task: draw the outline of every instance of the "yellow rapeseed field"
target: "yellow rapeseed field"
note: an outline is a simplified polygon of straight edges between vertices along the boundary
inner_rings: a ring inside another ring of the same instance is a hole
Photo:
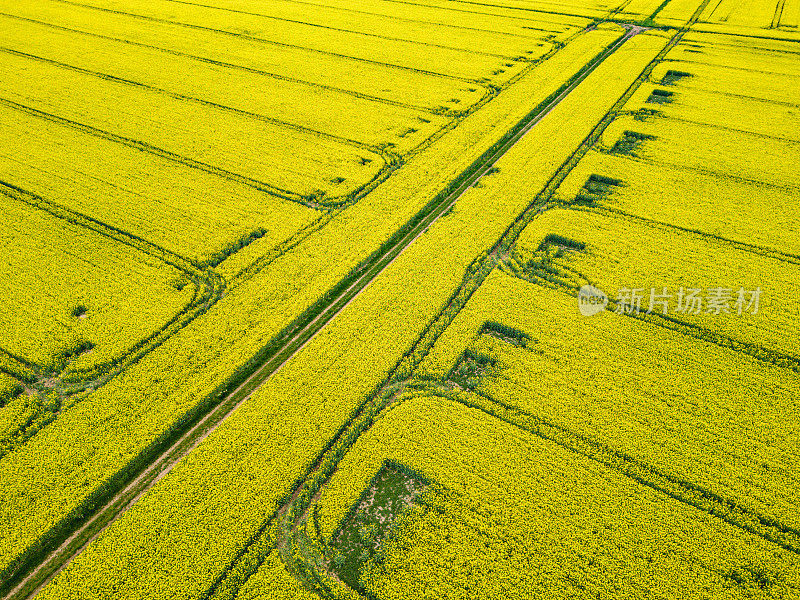
[[[0,426],[0,598],[7,599],[355,600],[513,598],[793,599],[800,596],[800,499],[797,495],[798,452],[800,216],[800,57],[797,0],[191,0],[0,0]]]

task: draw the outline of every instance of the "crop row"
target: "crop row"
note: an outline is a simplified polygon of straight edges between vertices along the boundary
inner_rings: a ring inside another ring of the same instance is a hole
[[[288,133],[279,136],[284,144],[290,143],[293,130],[316,134],[348,144],[364,147],[391,143],[404,153],[441,127],[448,119],[435,113],[434,108],[423,109],[346,93],[337,90],[269,77],[257,72],[231,68],[222,70],[217,65],[152,49],[137,47],[118,41],[90,38],[24,21],[16,21],[0,36],[0,43],[8,57],[3,57],[4,68],[12,72],[22,69],[33,72],[17,81],[16,87],[32,88],[30,77],[54,78],[47,86],[35,86],[40,94],[46,94],[49,86],[69,87],[74,83],[86,82],[87,91],[99,101],[103,93],[133,94],[143,102],[169,102],[174,111],[184,112],[193,106],[201,107],[205,114],[234,114],[269,123]],[[479,85],[471,95],[473,102],[455,103],[451,110],[460,112],[481,99],[487,90]],[[80,43],[90,41],[93,51],[90,57],[79,50]],[[417,129],[414,134],[400,135],[411,128]],[[125,87],[137,89],[125,93]],[[12,91],[7,89],[4,94],[7,98]],[[261,126],[255,121],[251,127]]]
[[[718,334],[754,348],[771,351],[777,355],[800,357],[796,316],[800,314],[800,305],[794,295],[792,282],[800,275],[800,260],[765,256],[729,245],[715,238],[666,227],[658,227],[617,214],[580,210],[552,210],[541,215],[523,233],[514,250],[513,258],[523,273],[530,272],[533,277],[561,272],[581,274],[564,283],[575,293],[580,286],[590,284],[608,293],[609,301],[621,311],[618,290],[638,288],[639,304],[635,311],[643,315],[649,311],[679,323],[706,330],[712,339]],[[581,244],[582,250],[557,250],[558,245],[543,250],[543,241],[555,232]],[[727,293],[727,301],[721,304],[719,314],[708,302],[708,290],[720,288]],[[690,289],[700,289],[694,306],[680,305],[679,291],[682,287],[687,294]],[[741,307],[737,307],[739,289],[750,291],[759,290],[759,302],[748,307],[752,294],[747,294]]]
[[[6,6],[2,19],[9,24],[31,23],[42,37],[51,39],[60,31],[65,44],[94,44],[98,51],[111,47],[141,48],[155,61],[164,61],[156,55],[173,56],[223,68],[229,71],[238,71],[256,74],[268,79],[295,83],[307,87],[313,92],[316,87],[354,96],[428,110],[444,106],[454,99],[459,106],[472,105],[485,91],[477,88],[472,91],[464,81],[397,69],[384,65],[361,64],[357,72],[350,72],[347,57],[310,56],[308,51],[260,45],[257,41],[216,36],[211,32],[200,32],[190,36],[182,27],[163,24],[155,25],[108,14],[101,20],[89,18],[93,11],[55,3],[48,5],[25,1]],[[65,48],[59,56],[70,56]],[[102,55],[97,60],[104,64]]]

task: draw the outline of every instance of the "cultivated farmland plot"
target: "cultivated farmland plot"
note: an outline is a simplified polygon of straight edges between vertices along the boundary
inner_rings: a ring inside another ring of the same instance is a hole
[[[800,3],[796,0],[420,0],[0,0],[0,597],[4,599],[348,599],[625,598],[792,599],[800,597],[800,236]]]

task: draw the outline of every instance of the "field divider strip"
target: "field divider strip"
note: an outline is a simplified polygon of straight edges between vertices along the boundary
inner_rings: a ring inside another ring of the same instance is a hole
[[[210,396],[185,418],[183,428],[166,433],[141,452],[133,462],[140,467],[125,467],[111,479],[110,487],[121,491],[111,492],[106,497],[91,500],[67,526],[68,533],[36,559],[36,566],[17,570],[9,576],[5,573],[0,592],[5,600],[19,600],[32,597],[59,571],[72,561],[98,535],[135,503],[138,498],[171,470],[177,462],[209,435],[259,387],[285,364],[350,302],[406,248],[452,207],[463,194],[492,169],[494,163],[512,147],[605,60],[641,29],[632,28],[601,52],[548,98],[536,107],[437,196],[377,251],[268,344],[230,379],[241,382],[232,392],[226,391],[230,384]],[[345,422],[340,433],[330,443],[331,448],[349,426]]]
[[[274,519],[277,515],[295,522],[306,514],[308,501],[317,494],[335,469],[339,457],[370,427],[374,420],[391,402],[379,397],[381,391],[395,385],[403,385],[397,378],[399,373],[405,371],[402,367],[409,357],[420,354],[419,346],[431,346],[439,335],[435,332],[441,329],[440,320],[451,321],[497,263],[497,253],[503,241],[513,230],[516,219],[494,246],[493,250],[486,258],[479,257],[468,269],[463,283],[453,294],[447,305],[426,329],[418,341],[400,361],[387,378],[362,404],[354,416],[331,441],[327,449],[322,452],[309,470],[305,480],[298,485],[285,505],[268,519]],[[632,26],[628,31],[582,69],[576,77],[547,100],[536,112],[536,122],[542,119],[602,62],[629,39],[644,29]],[[530,205],[539,207],[546,192],[553,193],[550,184],[561,175],[561,169],[572,168],[571,156],[551,179],[544,191],[537,195]],[[529,122],[527,126],[520,124],[511,138],[514,144],[534,125]],[[207,598],[216,598],[216,590],[228,587],[224,578],[209,591]],[[241,560],[251,563],[246,546],[240,553]],[[489,172],[499,155],[484,166],[484,171]],[[597,130],[595,127],[580,147],[584,147]],[[228,569],[234,574],[238,558]],[[232,578],[239,580],[244,576],[237,572]],[[284,536],[284,543],[291,546],[292,542]],[[294,529],[293,525],[285,534],[290,535]],[[624,100],[624,96],[613,106],[615,107]],[[529,214],[527,209],[518,219]],[[641,80],[641,74],[631,87]],[[458,310],[452,311],[452,306],[457,306]],[[252,544],[259,544],[257,538]],[[613,114],[614,107],[608,113]],[[302,506],[296,504],[299,500]]]
[[[648,80],[653,69],[682,38],[710,0],[705,0],[689,20],[665,45],[634,80],[622,95],[612,106],[579,146],[556,171],[542,190],[533,199],[527,208],[509,226],[488,254],[480,257],[469,267],[463,283],[446,306],[425,330],[418,340],[388,376],[386,383],[367,399],[352,420],[352,425],[333,440],[330,449],[321,455],[304,483],[296,489],[283,518],[291,520],[291,525],[284,525],[284,545],[288,550],[284,562],[312,576],[316,585],[324,587],[329,594],[335,594],[329,584],[332,579],[303,565],[296,565],[294,536],[299,522],[306,517],[310,504],[335,471],[341,457],[372,424],[382,411],[392,405],[392,400],[382,400],[378,395],[396,386],[407,384],[409,378],[406,374],[410,363],[412,373],[439,337],[498,263],[498,257],[513,244],[530,221],[544,209],[557,188],[592,147],[637,89]],[[647,29],[640,26],[626,26],[627,32],[609,48],[610,54],[631,37]],[[336,455],[337,445],[345,445]],[[592,64],[591,71],[598,65],[601,61]]]

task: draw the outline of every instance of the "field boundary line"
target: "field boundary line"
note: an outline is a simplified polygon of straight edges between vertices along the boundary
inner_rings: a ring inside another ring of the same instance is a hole
[[[800,144],[800,139],[794,139],[777,136],[721,125],[681,118],[679,117],[669,116],[671,117],[662,117],[672,120],[696,125],[700,125],[749,135],[796,144]]]
[[[293,506],[298,497],[308,500],[317,494],[335,469],[335,464],[325,464],[339,453],[343,454],[347,447],[351,446],[361,434],[369,428],[376,417],[387,405],[379,395],[383,391],[404,383],[396,378],[410,357],[422,354],[415,362],[419,362],[424,355],[419,346],[431,347],[438,336],[437,329],[443,329],[440,322],[452,320],[497,263],[496,254],[502,242],[513,228],[513,222],[494,246],[494,250],[487,256],[478,257],[467,270],[463,283],[455,290],[447,304],[425,329],[418,340],[400,360],[382,385],[369,395],[355,415],[330,442],[328,448],[322,451],[301,484],[296,488],[289,501],[271,519],[286,514],[284,518],[299,519],[306,513],[307,507]],[[633,36],[640,32],[641,28],[633,27],[591,62],[589,70],[581,70],[578,78],[547,104],[539,114],[541,119],[570,92],[576,87],[606,58]],[[215,598],[216,590],[228,585],[226,581],[229,576],[238,581],[244,576],[236,571],[238,559],[249,561],[247,545],[228,569],[231,573],[225,576],[207,593],[206,598]],[[615,108],[632,89],[628,88],[607,114],[612,114]],[[535,197],[530,206],[540,207],[543,191]],[[571,155],[549,182],[551,183],[572,160]],[[596,127],[582,143],[581,148],[595,133]],[[528,214],[527,208],[514,223]],[[631,86],[635,85],[642,77],[641,73]],[[533,125],[521,131],[523,136]],[[458,306],[458,310],[452,311],[452,306]],[[258,540],[254,540],[253,545],[259,545]],[[597,127],[605,121],[604,116]]]
[[[683,336],[699,340],[738,354],[747,356],[762,363],[800,373],[800,357],[783,353],[749,342],[736,339],[726,334],[717,332],[702,326],[683,321],[657,312],[649,313],[643,312],[639,314],[622,313],[627,317],[674,332]],[[536,285],[561,292],[576,299],[579,289],[563,281],[559,276],[551,273],[551,277],[546,277],[536,273],[528,274],[519,272],[517,267],[504,261],[502,270],[509,276]],[[589,285],[595,285],[592,281],[568,266],[559,265],[564,269],[569,271]],[[615,312],[617,305],[614,299],[609,298],[608,311]],[[765,258],[779,260],[771,256]]]
[[[761,187],[793,194],[798,192],[800,185],[785,184],[755,179],[702,167],[656,159],[632,154],[624,155],[612,152],[613,148],[599,143],[591,151],[607,156],[612,156],[639,164],[656,165],[679,171],[687,171],[697,173],[718,179],[729,179],[741,184]],[[704,123],[672,118],[662,113],[652,116],[653,120],[660,119],[692,124],[701,127],[723,129],[739,135],[770,139],[798,146],[800,152],[800,140],[796,141],[753,132],[732,129],[714,124]],[[633,113],[621,113],[618,118],[623,118],[637,115]]]
[[[776,5],[774,15],[770,25],[770,29],[779,28],[785,6],[785,0],[778,0],[778,2]]]
[[[622,210],[600,205],[596,207],[586,206],[564,206],[568,210],[577,210],[627,218],[639,221],[650,227],[675,230],[705,238],[709,238],[717,242],[735,247],[738,250],[771,259],[800,265],[800,254],[788,253],[769,247],[740,241],[699,230],[685,227],[629,213]]]
[[[749,33],[724,31],[705,29],[701,28],[703,24],[712,26],[716,24],[700,20],[699,26],[692,28],[691,33],[700,33],[710,35],[740,37],[775,41],[789,43],[800,44],[800,39],[793,37],[780,37],[777,35],[759,35],[756,33]],[[721,26],[725,26],[722,22],[717,24]],[[782,30],[778,30],[777,33]]]
[[[221,297],[225,290],[224,280],[212,271],[199,268],[191,261],[153,243],[98,220],[58,205],[38,195],[0,180],[0,194],[57,218],[132,248],[166,264],[185,274],[193,284],[195,289],[192,299],[165,323],[163,328],[141,339],[118,356],[103,364],[76,373],[88,378],[100,377],[104,383],[142,357],[208,309]]]
[[[731,97],[792,108],[800,108],[800,103],[795,103],[782,100],[777,100],[744,94],[724,91],[687,82],[681,82],[674,87],[680,92],[698,92]],[[748,71],[752,73],[767,74],[779,77],[788,77],[797,78],[800,82],[800,75],[795,75],[783,73],[770,73],[753,69],[749,69],[716,65],[711,65],[707,63],[699,63],[695,61],[684,61],[680,59],[670,59],[663,62],[672,62],[679,63],[684,62],[690,64],[704,64],[708,66],[712,66],[717,69],[724,68]],[[663,86],[660,80],[651,78],[650,83],[657,86]],[[665,118],[670,118],[662,114],[661,116]]]
[[[782,77],[800,77],[800,75],[789,73],[774,71],[766,71],[762,69],[757,69],[739,66],[724,64],[717,64],[710,62],[698,60],[694,60],[684,57],[667,59],[664,62],[684,63],[692,65],[701,65],[713,68],[717,70],[727,70],[744,71],[748,73],[752,73]],[[775,50],[771,52],[786,54],[796,54],[800,55],[800,52],[779,51]],[[706,89],[693,86],[689,89]]]
[[[416,23],[428,25],[435,25],[441,27],[471,31],[482,33],[489,33],[514,37],[529,38],[530,36],[522,35],[510,32],[499,31],[492,29],[485,29],[463,25],[456,25],[445,23],[422,20],[399,16],[395,14],[388,14],[371,12],[366,10],[358,10],[354,8],[324,4],[299,0],[283,0],[287,3],[318,7],[336,11],[374,16],[405,22]],[[170,0],[170,1],[188,4],[196,4],[187,0]],[[550,32],[550,30],[533,28],[528,28],[538,31]],[[507,18],[497,14],[498,19]],[[512,17],[518,20],[519,17]],[[443,6],[441,10],[445,10]]]
[[[488,3],[461,1],[457,3],[510,11],[518,11],[535,14],[559,16],[590,21],[604,19],[601,15],[590,16],[578,14],[521,7],[496,5]],[[489,15],[497,17],[525,19],[525,17],[521,17],[498,15],[496,13],[471,11],[463,8],[436,6],[407,0],[384,0],[388,2],[448,10],[456,12],[463,12],[471,14],[480,14]],[[599,9],[589,9],[594,11],[603,12]],[[618,9],[614,9],[609,14],[617,12]],[[623,4],[628,4],[629,0]]]
[[[791,108],[800,108],[800,103],[794,103],[781,100],[777,100],[749,95],[723,91],[714,89],[700,87],[688,84],[684,87],[677,87],[678,91],[683,91],[687,90],[700,92],[713,95],[731,97],[750,101],[776,105]],[[784,77],[794,77],[800,79],[799,76],[784,74],[778,74],[773,74]],[[656,81],[651,81],[656,85],[663,85]],[[759,72],[754,70],[747,70],[751,72]]]
[[[418,154],[421,150],[433,143],[459,125],[460,121],[481,108],[498,94],[512,86],[525,76],[530,74],[536,67],[562,50],[563,46],[555,45],[547,54],[536,61],[529,64],[519,73],[510,79],[498,89],[492,87],[485,96],[462,114],[450,120],[447,124],[407,153],[402,157],[403,161]],[[262,270],[264,266],[264,261],[259,259],[245,267],[237,273],[231,283],[236,283],[250,278]],[[377,182],[357,195],[353,200],[358,200],[381,182]],[[581,34],[577,33],[569,38],[569,41]],[[542,106],[551,99],[548,98],[539,105]],[[340,205],[334,208],[346,207],[346,205]],[[423,212],[428,209],[423,208]],[[398,167],[403,165],[399,163]]]
[[[683,165],[662,160],[658,160],[649,158],[628,156],[627,158],[636,163],[659,166],[680,171],[698,173],[716,179],[729,179],[741,184],[761,187],[783,192],[790,194],[796,194],[798,191],[798,186],[787,185],[743,177],[736,175],[703,168],[699,166]],[[607,151],[595,149],[595,151],[605,154],[610,154]],[[796,143],[800,146],[800,140]]]
[[[368,429],[381,412],[392,404],[392,396],[382,403],[379,393],[387,393],[398,386],[402,389],[408,382],[407,371],[412,373],[442,333],[466,304],[498,262],[498,256],[513,244],[530,221],[541,212],[557,188],[577,164],[588,152],[634,93],[649,77],[655,67],[682,38],[710,0],[704,0],[687,23],[666,42],[664,46],[645,67],[574,151],[558,169],[525,210],[513,221],[488,253],[478,257],[468,269],[462,284],[453,294],[452,299],[431,323],[389,374],[386,383],[369,396],[351,422],[350,428],[332,440],[331,449],[321,455],[304,482],[296,490],[284,517],[292,523],[285,525],[284,545],[294,557],[298,551],[294,539],[298,523],[307,516],[309,504],[316,497],[335,471],[340,460],[333,451],[337,444],[345,444],[345,449],[339,450],[340,456]],[[614,44],[614,49],[645,28],[630,25],[628,32]],[[326,592],[331,593],[323,575],[312,570],[310,574],[317,585],[324,585]],[[289,556],[283,556],[287,567],[297,562]],[[237,580],[243,577],[241,573],[236,576]],[[247,547],[242,553],[246,557]]]
[[[713,45],[713,49],[732,49],[740,51],[745,50],[749,52],[755,51],[775,53],[776,54],[800,54],[800,47],[796,50],[780,49],[763,45],[757,46],[733,42],[742,42],[739,40],[719,40],[720,36],[733,35],[719,32],[699,32],[693,29],[690,33],[698,33],[705,36],[714,36]],[[689,42],[697,47],[710,48],[710,41],[706,41],[694,39]],[[759,40],[784,44],[793,42],[795,40],[789,40],[765,38],[758,38]],[[747,70],[747,68],[723,64],[703,63],[720,68],[741,69]],[[675,60],[684,60],[688,62],[703,62],[690,60],[685,58]]]

